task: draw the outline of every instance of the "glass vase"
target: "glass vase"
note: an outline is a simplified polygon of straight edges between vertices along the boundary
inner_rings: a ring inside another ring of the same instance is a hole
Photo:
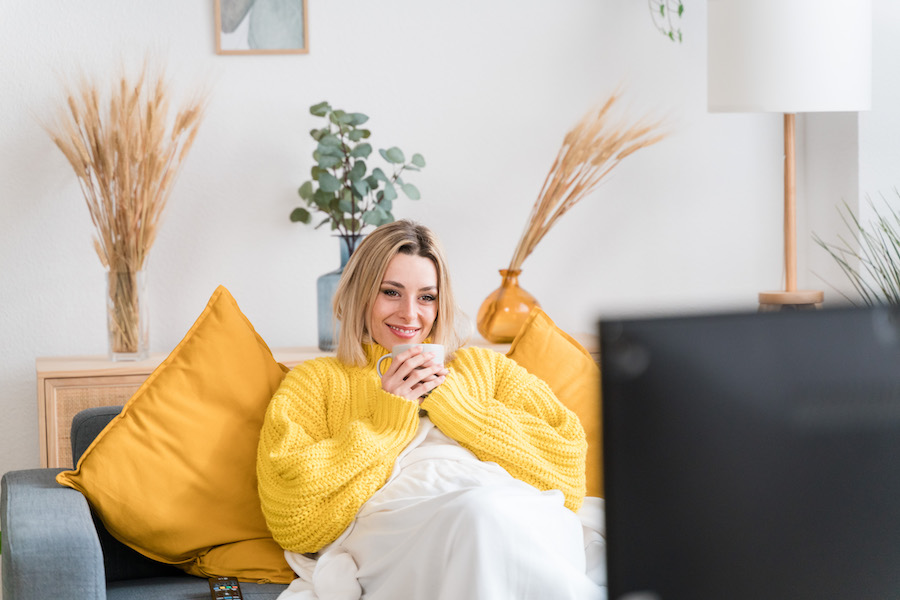
[[[109,356],[112,361],[136,361],[146,359],[149,355],[149,317],[147,291],[147,273],[143,270],[108,270],[106,274],[107,284],[107,315]]]
[[[521,328],[534,306],[539,306],[537,300],[530,294],[519,286],[518,278],[522,270],[513,270],[501,269],[499,272],[502,277],[501,285],[485,299],[478,312],[477,319],[477,327],[480,334],[488,341],[492,343],[508,343],[512,341]]]
[[[340,268],[322,275],[317,280],[318,348],[323,351],[333,351],[336,347],[336,342],[339,329],[339,325],[334,318],[332,302],[336,290],[344,269],[350,257],[363,236],[359,235],[339,235],[340,245]]]

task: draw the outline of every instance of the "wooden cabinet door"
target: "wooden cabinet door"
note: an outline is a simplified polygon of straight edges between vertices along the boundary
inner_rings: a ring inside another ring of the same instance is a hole
[[[98,406],[123,405],[137,390],[146,378],[147,374],[106,376],[48,378],[43,380],[44,388],[43,417],[41,421],[43,427],[41,447],[42,453],[41,460],[42,466],[69,468],[73,467],[70,432],[73,417],[81,410]]]

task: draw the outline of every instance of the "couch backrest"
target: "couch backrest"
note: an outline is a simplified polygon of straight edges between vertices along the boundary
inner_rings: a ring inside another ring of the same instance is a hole
[[[73,418],[71,426],[71,439],[73,463],[76,467],[81,456],[90,444],[112,419],[120,413],[123,406],[106,406],[90,408],[78,412]]]

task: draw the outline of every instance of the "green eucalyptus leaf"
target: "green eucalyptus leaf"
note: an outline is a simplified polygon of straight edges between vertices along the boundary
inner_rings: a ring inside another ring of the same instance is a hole
[[[319,169],[332,169],[337,167],[343,163],[342,158],[340,157],[329,155],[321,156],[317,159]]]
[[[348,213],[353,212],[354,206],[353,202],[352,197],[342,196],[338,204],[338,209],[343,213]]]
[[[401,188],[406,196],[411,200],[419,200],[421,197],[420,193],[417,187],[412,184],[404,183]]]
[[[301,198],[307,201],[311,201],[314,191],[312,181],[308,181],[303,183],[298,190],[298,193]]]
[[[343,111],[336,111],[333,113],[337,118],[336,124],[341,125],[353,125],[355,118],[353,114],[347,113]]]
[[[359,198],[363,198],[369,193],[370,189],[368,184],[365,179],[361,179],[352,183],[352,188]]]
[[[393,163],[400,164],[405,163],[405,157],[404,153],[398,147],[393,147],[388,149],[387,153]]]
[[[362,138],[365,139],[369,138],[371,134],[370,130],[366,129],[360,129],[362,130],[357,130],[362,132]]]
[[[357,181],[362,180],[365,176],[367,168],[365,162],[361,160],[358,160],[354,162],[353,166],[350,171],[349,175],[350,181]]]
[[[319,180],[319,177],[322,171],[317,165],[314,165],[311,169],[311,174],[312,180],[317,181]]]
[[[319,148],[325,146],[329,146],[340,147],[342,144],[341,140],[335,135],[331,133],[326,134],[319,141]]]
[[[340,125],[342,121],[340,120],[344,117],[346,117],[346,112],[340,109],[335,109],[330,113],[329,118],[332,123],[336,125]]]
[[[412,157],[411,161],[412,165],[421,168],[425,167],[426,163],[424,158],[420,153],[415,153]]]
[[[376,227],[382,224],[386,216],[386,212],[376,207],[375,209],[362,215],[362,220],[367,223]]]
[[[385,174],[381,168],[376,167],[373,171],[372,175],[376,180],[381,181],[385,183],[390,183],[390,180]]]
[[[354,126],[362,125],[369,120],[368,116],[362,113],[350,113],[351,120],[350,124]]]
[[[322,117],[326,116],[331,110],[331,107],[329,103],[324,101],[310,107],[310,113],[315,116]]]
[[[293,210],[290,215],[290,222],[300,222],[306,224],[310,223],[311,217],[311,213],[307,210],[303,208],[298,207]]]
[[[395,188],[393,184],[387,183],[384,190],[383,198],[389,201],[392,201],[397,198],[397,193]]]
[[[320,189],[327,193],[332,193],[337,191],[340,189],[341,185],[340,181],[333,175],[327,172],[322,172],[319,177]]]
[[[393,208],[393,202],[389,199],[384,199],[383,196],[378,203],[378,207],[386,211],[391,211]]]
[[[371,145],[367,143],[359,143],[350,153],[350,157],[363,158],[367,158],[371,153],[373,149]]]
[[[318,223],[315,227],[315,229],[318,229],[332,220],[331,216],[328,216]]]
[[[312,129],[310,132],[310,136],[316,141],[318,141],[326,134],[327,130],[316,129]]]
[[[313,196],[313,202],[317,205],[319,209],[327,211],[334,196],[333,193],[327,193],[321,189],[317,189]]]
[[[403,153],[398,147],[392,147],[386,150],[381,149],[379,151],[382,157],[387,161],[393,164],[402,164],[406,161]]]
[[[340,146],[321,145],[317,148],[318,156],[331,156],[343,160],[344,154]]]
[[[349,131],[347,135],[350,140],[354,142],[359,142],[363,137],[363,130],[355,129]]]

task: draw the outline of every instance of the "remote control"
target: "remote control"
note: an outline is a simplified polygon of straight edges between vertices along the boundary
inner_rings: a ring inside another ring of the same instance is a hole
[[[228,577],[211,577],[208,579],[210,587],[212,600],[242,600],[243,597],[241,592],[239,583],[236,578]]]

